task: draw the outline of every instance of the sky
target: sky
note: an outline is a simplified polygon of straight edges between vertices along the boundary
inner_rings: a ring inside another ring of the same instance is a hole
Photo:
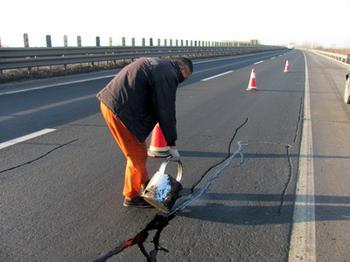
[[[46,46],[45,35],[51,35],[53,46],[63,46],[63,35],[68,35],[68,46],[76,46],[76,36],[81,34],[83,46],[90,46],[95,44],[95,37],[100,36],[102,45],[108,45],[108,38],[112,36],[114,45],[120,45],[122,36],[126,38],[129,45],[132,37],[136,37],[136,43],[141,45],[141,38],[159,38],[210,41],[248,41],[252,39],[258,39],[262,44],[275,45],[285,45],[289,43],[320,45],[324,47],[339,48],[350,48],[350,25],[349,21],[350,7],[350,0],[279,0],[204,0],[200,1],[182,0],[171,1],[167,0],[91,0],[1,0],[0,7],[0,37],[2,46],[18,47],[23,46],[23,33],[28,33],[30,46]]]

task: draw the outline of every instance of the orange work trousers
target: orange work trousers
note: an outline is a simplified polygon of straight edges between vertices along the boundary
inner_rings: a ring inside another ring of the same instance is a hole
[[[145,182],[149,179],[146,167],[147,153],[147,147],[145,142],[141,143],[136,138],[127,128],[115,114],[105,105],[101,101],[100,106],[101,112],[114,138],[127,160],[125,172],[125,177],[124,184],[123,195],[128,198],[132,198],[140,195],[141,185],[145,184]]]

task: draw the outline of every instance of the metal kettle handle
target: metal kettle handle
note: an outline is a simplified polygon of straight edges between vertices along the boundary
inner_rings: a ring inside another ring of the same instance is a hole
[[[171,157],[173,156],[170,156],[162,163],[159,169],[159,173],[162,175],[164,174],[165,170],[166,167],[168,163],[172,161],[173,162],[177,162],[177,163],[178,170],[176,179],[179,183],[182,177],[183,169],[183,167],[182,162],[178,159],[176,160]]]

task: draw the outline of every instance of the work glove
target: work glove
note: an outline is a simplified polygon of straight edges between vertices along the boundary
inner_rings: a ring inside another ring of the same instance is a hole
[[[169,149],[169,153],[172,157],[174,160],[178,160],[180,159],[180,155],[176,147],[175,146],[171,146]]]

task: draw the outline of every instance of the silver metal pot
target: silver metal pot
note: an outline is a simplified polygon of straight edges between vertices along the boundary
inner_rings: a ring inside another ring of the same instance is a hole
[[[180,181],[182,177],[183,170],[183,166],[180,160],[173,160],[170,156],[162,163],[159,169],[152,177],[141,195],[145,200],[153,206],[162,211],[167,213],[170,211],[178,197],[178,193],[181,191],[182,187]],[[173,177],[165,173],[165,169],[169,162],[177,162],[177,166],[178,170],[176,179]]]

